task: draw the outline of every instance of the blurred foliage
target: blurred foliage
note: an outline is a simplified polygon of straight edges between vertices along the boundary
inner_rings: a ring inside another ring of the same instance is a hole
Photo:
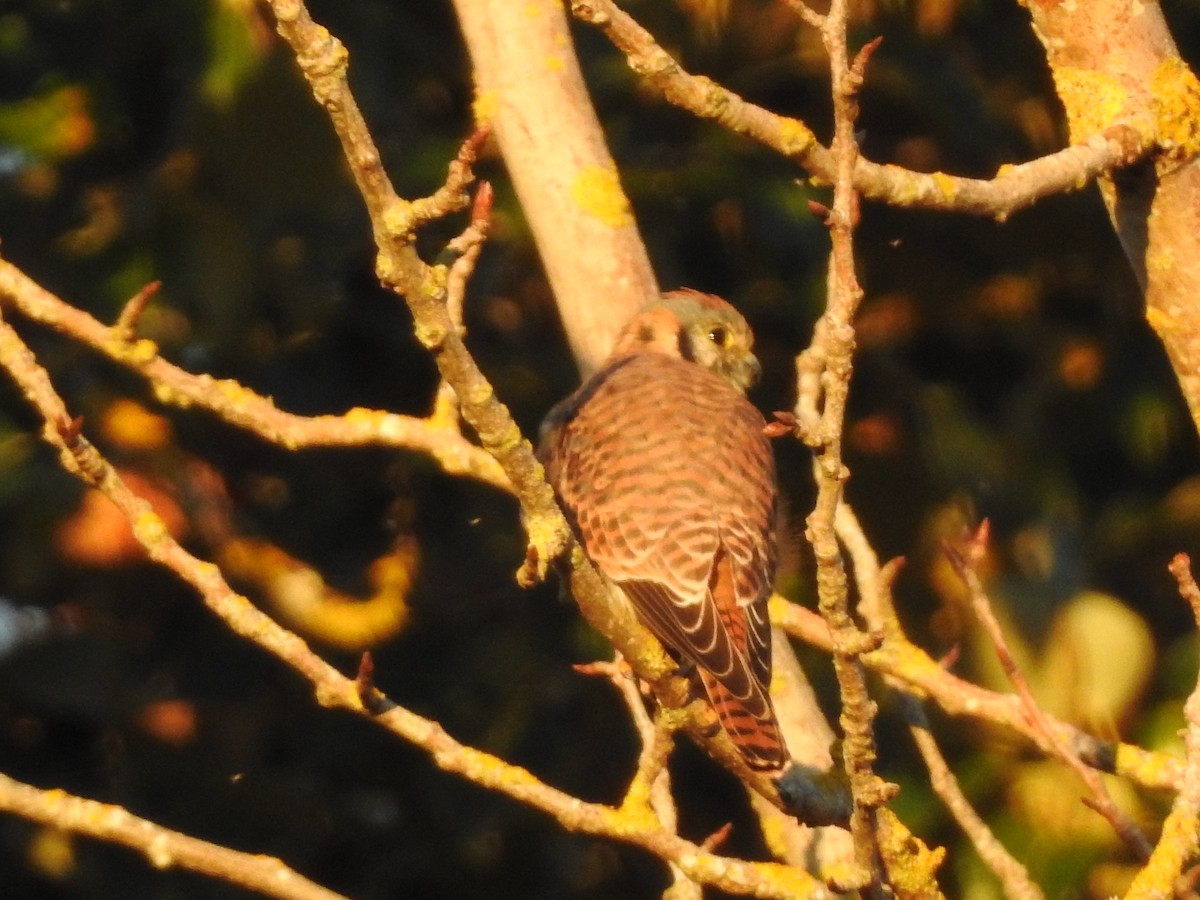
[[[1000,686],[940,546],[985,516],[994,524],[988,583],[1047,706],[1089,728],[1172,748],[1196,665],[1196,638],[1164,565],[1177,550],[1200,551],[1200,493],[1195,436],[1095,190],[1044,202],[1005,224],[867,205],[859,240],[866,299],[847,435],[851,498],[881,554],[910,558],[898,588],[905,622],[932,653],[963,646],[962,673]],[[339,412],[358,405],[424,413],[436,381],[401,305],[374,282],[369,230],[331,133],[258,5],[248,0],[14,0],[0,5],[0,232],[5,256],[53,291],[107,321],[149,280],[164,282],[140,328],[182,366],[238,379],[298,413]],[[319,710],[296,678],[222,629],[181,584],[142,561],[104,500],[84,495],[33,436],[34,419],[10,385],[0,385],[0,771],[125,805],[147,818],[243,849],[278,854],[308,875],[351,896],[652,897],[666,884],[662,868],[639,852],[562,833],[545,818],[458,781],[368,724]],[[514,503],[486,489],[442,476],[426,459],[376,450],[283,452],[200,413],[158,408],[144,384],[55,335],[18,321],[89,433],[203,557],[219,551],[204,514],[222,492],[231,501],[223,530],[276,549],[351,599],[402,581],[400,633],[374,648],[381,687],[465,740],[513,759],[556,785],[593,799],[616,799],[635,759],[635,743],[611,689],[570,669],[606,650],[552,586],[521,593],[511,580],[524,548]],[[648,97],[599,34],[577,32],[584,67],[661,281],[729,295],[753,321],[767,378],[757,400],[767,411],[791,406],[791,365],[821,308],[827,239],[805,202],[828,197],[781,159]],[[980,176],[1062,145],[1061,112],[1023,10],[995,0],[859,0],[854,39],[883,34],[863,95],[863,148],[874,160]],[[469,126],[470,75],[448,3],[313,0],[312,12],[349,46],[354,89],[402,195],[431,192]],[[935,725],[969,794],[1053,896],[1104,896],[1119,889],[1129,864],[1064,771],[1005,738],[935,716]],[[825,60],[816,36],[772,0],[631,0],[625,5],[692,69],[828,133]],[[497,227],[473,280],[467,311],[471,347],[528,432],[576,379],[536,257],[498,159],[481,167],[498,185]],[[130,854],[0,818],[0,860],[5,898],[226,897],[228,886],[151,868]],[[950,845],[945,887],[953,897],[997,897],[996,887],[933,799],[894,710],[880,719],[882,769],[905,786],[897,808],[928,842]],[[736,785],[687,746],[674,762],[686,834],[697,838],[734,819],[728,852],[762,852]],[[808,602],[812,582],[798,524],[811,503],[806,453],[780,442],[780,463],[794,525],[781,584]],[[1192,2],[1164,3],[1187,58],[1200,58],[1200,13]],[[837,703],[826,659],[804,656],[829,709]],[[421,561],[382,572],[370,567],[412,539]],[[1162,815],[1166,797],[1127,797],[1139,819]],[[349,672],[356,657],[316,636],[315,645]],[[450,221],[424,236],[431,252],[463,223]]]

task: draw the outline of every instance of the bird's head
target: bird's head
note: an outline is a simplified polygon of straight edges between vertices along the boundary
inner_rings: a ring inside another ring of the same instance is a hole
[[[724,379],[743,394],[758,381],[762,369],[753,352],[753,335],[746,321],[734,307],[721,298],[690,289],[681,289],[668,292],[642,309],[622,330],[615,348],[617,353],[639,350],[651,350],[691,361]]]

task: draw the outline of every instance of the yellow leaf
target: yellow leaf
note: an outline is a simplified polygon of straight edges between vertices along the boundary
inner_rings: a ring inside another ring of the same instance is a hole
[[[26,855],[31,867],[43,875],[55,880],[64,880],[75,870],[76,864],[73,840],[70,834],[57,828],[43,827],[35,833],[26,850]]]
[[[170,442],[172,434],[171,422],[161,416],[153,413],[134,401],[121,398],[108,405],[101,423],[101,432],[107,441],[125,450],[148,451],[159,449]]]
[[[1035,676],[1035,689],[1048,711],[1086,727],[1111,729],[1128,714],[1149,679],[1154,662],[1154,644],[1143,619],[1114,597],[1098,592],[1085,592],[1075,596],[1057,613],[1046,643],[1041,664]]]

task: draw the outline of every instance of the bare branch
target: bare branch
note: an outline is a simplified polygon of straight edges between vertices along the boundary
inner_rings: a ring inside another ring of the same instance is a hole
[[[940,751],[930,729],[927,715],[918,697],[906,691],[900,691],[901,707],[915,742],[929,772],[931,785],[970,840],[985,863],[998,877],[1005,892],[1013,900],[1041,900],[1043,893],[1029,878],[1026,870],[1002,845],[970,804]],[[907,642],[894,605],[892,585],[900,566],[900,560],[895,560],[880,571],[877,583],[878,590],[873,608],[879,619],[879,626],[890,645]]]
[[[471,220],[467,229],[448,243],[446,250],[458,256],[450,265],[447,280],[447,306],[451,321],[459,329],[464,328],[463,313],[466,287],[490,230],[494,190],[489,182],[483,180],[478,187],[472,209]]]
[[[531,536],[522,581],[540,579],[553,559],[569,555],[573,589],[586,616],[650,683],[659,701],[659,720],[648,717],[630,678],[619,683],[644,743],[636,774],[620,807],[584,803],[541,782],[528,772],[455,741],[438,724],[393,704],[375,687],[371,659],[364,655],[357,679],[347,679],[228,586],[221,571],[189,554],[87,440],[18,334],[0,317],[0,362],[43,417],[43,438],[57,449],[64,467],[117,503],[150,556],[188,582],[232,629],[292,666],[311,682],[320,703],[366,715],[427,752],[438,766],[553,816],[564,828],[626,841],[661,857],[673,868],[678,896],[700,896],[700,883],[758,896],[828,896],[828,890],[798,868],[742,862],[713,854],[725,831],[697,844],[678,837],[665,766],[675,728],[685,728],[719,760],[777,805],[775,785],[747,772],[723,733],[711,734],[712,710],[694,703],[659,644],[621,606],[616,606],[572,539],[528,445],[463,345],[462,302],[488,223],[490,187],[481,185],[469,227],[449,247],[455,261],[428,265],[413,248],[416,229],[466,206],[474,159],[487,135],[482,129],[465,142],[444,184],[428,197],[409,202],[396,194],[347,85],[345,49],[309,16],[301,0],[268,0],[317,100],[327,109],[367,206],[377,245],[379,278],[408,301],[419,338],[436,360],[443,380],[427,420],[362,409],[313,419],[290,415],[235,382],[192,375],[160,359],[152,342],[136,339],[137,321],[156,286],[138,292],[111,328],[66,305],[0,260],[0,303],[61,331],[147,377],[165,403],[200,405],[283,446],[380,443],[426,452],[453,474],[466,474],[517,495]],[[846,42],[846,0],[833,0],[829,15],[817,14],[805,0],[784,0],[823,35],[833,78],[836,133],[828,149],[799,121],[779,117],[682,68],[610,0],[574,0],[576,16],[605,28],[639,74],[679,105],[774,147],[835,188],[833,206],[821,211],[832,234],[828,307],[797,367],[800,394],[795,429],[816,452],[818,498],[807,525],[817,558],[822,620],[788,606],[778,619],[832,653],[843,701],[844,758],[852,789],[857,870],[836,883],[881,892],[893,853],[919,858],[924,895],[938,894],[931,877],[940,856],[905,846],[906,832],[884,807],[894,790],[875,775],[874,704],[866,689],[866,666],[928,693],[949,710],[1002,724],[1068,762],[1092,788],[1096,805],[1139,854],[1150,846],[1110,801],[1094,768],[1106,764],[1142,783],[1181,787],[1159,843],[1129,896],[1163,896],[1196,853],[1200,801],[1200,684],[1187,704],[1187,765],[1121,744],[1114,749],[1053,720],[1038,708],[1004,641],[969,555],[958,566],[1018,693],[995,695],[955,678],[906,641],[889,598],[895,564],[882,567],[842,495],[848,476],[840,447],[855,340],[853,318],[863,293],[854,273],[853,239],[860,195],[893,203],[986,214],[999,220],[1049,194],[1072,190],[1161,149],[1159,175],[1189,164],[1200,146],[1193,133],[1172,143],[1159,123],[1115,121],[1084,129],[1080,108],[1068,106],[1077,145],[982,181],[910,172],[862,160],[853,136],[857,95],[874,42],[850,59]],[[524,4],[519,14],[508,0],[456,0],[481,76],[477,110],[480,121],[496,121],[498,137],[516,170],[518,118],[495,112],[512,101],[485,61],[504,37],[504,16],[550,13],[559,38],[566,33],[558,4]],[[933,741],[916,698],[907,698],[915,733],[939,791],[1015,897],[1041,896],[970,808]],[[609,158],[579,164],[569,183],[545,179],[584,216],[641,246]],[[1186,370],[1197,328],[1175,317],[1163,291],[1150,308],[1194,407]],[[626,306],[656,291],[647,265],[636,255],[624,264],[615,303]],[[569,327],[585,369],[608,340],[602,330]],[[595,306],[595,283],[565,287],[555,282],[569,315]],[[1200,593],[1181,555],[1171,564],[1182,594],[1200,615]],[[1200,110],[1200,86],[1180,76],[1175,82],[1185,113]],[[158,866],[158,843],[139,836],[97,835],[141,849]],[[844,552],[850,556],[864,629],[856,625]],[[476,447],[459,430],[459,410],[484,443]],[[125,810],[93,804],[82,813],[130,816]],[[258,859],[266,870],[296,875],[277,861]],[[525,198],[529,210],[543,209],[549,201]],[[312,884],[317,892],[278,896],[335,896]],[[568,51],[569,82],[579,80]],[[0,809],[9,780],[0,775]],[[601,313],[606,329],[619,317]]]
[[[165,828],[133,814],[124,807],[73,796],[61,790],[45,791],[0,774],[0,809],[46,826],[127,847],[142,854],[155,869],[185,869],[218,878],[240,887],[283,900],[344,900],[341,895],[312,882],[277,859],[258,853],[244,853]]]
[[[1106,818],[1117,833],[1143,861],[1149,858],[1151,846],[1139,828],[1116,806],[1098,773],[1083,762],[1075,751],[1062,741],[1034,697],[1028,683],[1008,648],[1002,629],[991,608],[990,602],[975,568],[985,552],[989,529],[986,520],[969,540],[965,553],[961,554],[950,548],[946,548],[952,563],[968,590],[976,616],[988,635],[1006,674],[1016,690],[1030,724],[1045,735],[1054,754],[1074,770],[1085,783],[1092,795],[1087,804]]]
[[[819,31],[825,27],[827,17],[811,8],[805,0],[784,0],[785,4],[807,23],[815,29]]]
[[[820,19],[822,39],[829,57],[834,109],[834,135],[831,150],[835,163],[833,204],[826,219],[831,238],[825,311],[814,327],[813,343],[797,359],[797,373],[815,373],[819,395],[796,412],[798,436],[813,449],[817,498],[807,521],[807,537],[813,549],[817,567],[816,581],[820,612],[829,627],[834,647],[833,663],[842,702],[843,762],[854,800],[850,822],[857,871],[842,886],[883,885],[885,875],[878,842],[876,813],[899,789],[882,781],[874,772],[876,753],[873,722],[878,707],[869,696],[861,653],[876,646],[871,636],[861,631],[851,616],[847,575],[837,536],[835,521],[849,474],[842,457],[842,437],[855,342],[853,318],[864,294],[855,274],[853,234],[858,221],[858,198],[852,181],[858,150],[854,129],[858,111],[857,94],[862,82],[862,70],[872,44],[851,64],[846,43],[846,0],[832,0],[828,14]]]
[[[266,896],[290,900],[346,900],[342,896],[305,878],[278,859],[268,856],[241,852],[168,829],[133,814],[124,808],[68,794],[61,790],[42,790],[0,774],[0,809],[46,826],[124,846],[139,852],[157,869],[181,868],[220,879]]]
[[[1163,343],[1190,410],[1194,427],[1200,429],[1200,315],[1193,300],[1200,294],[1200,136],[1200,81],[1180,55],[1158,2],[1140,5],[1134,15],[1125,0],[1093,0],[1077,11],[1070,4],[1028,3],[1035,36],[1042,42],[1059,99],[1063,102],[1071,140],[1119,125],[1133,125],[1157,151],[1156,158],[1116,178],[1103,178],[1099,185],[1112,222],[1146,298],[1146,318]]]
[[[969,802],[941,752],[931,732],[928,719],[919,701],[910,694],[901,694],[902,707],[912,735],[930,775],[930,784],[970,840],[984,862],[998,878],[1006,896],[1012,900],[1042,900],[1044,893],[1030,879],[1024,866],[1016,860],[998,840]]]
[[[858,612],[872,632],[882,632],[885,626],[884,617],[879,609],[880,596],[883,591],[880,566],[878,558],[855,513],[843,497],[835,512],[834,527],[839,541],[852,561],[855,584],[859,599]]]
[[[1186,895],[1185,869],[1190,863],[1194,863],[1200,850],[1200,679],[1184,706],[1185,728],[1183,733],[1186,756],[1186,763],[1179,792],[1163,825],[1160,837],[1146,865],[1138,874],[1126,895],[1126,900],[1156,900],[1161,897]],[[1174,557],[1168,567],[1177,582],[1180,594],[1190,605],[1198,628],[1200,628],[1200,588],[1192,575],[1190,557],[1181,553]]]
[[[391,220],[388,224],[396,233],[412,233],[422,226],[465,208],[470,198],[468,189],[475,179],[473,167],[479,152],[490,134],[486,125],[477,128],[461,146],[455,160],[451,162],[446,180],[431,196],[413,201],[406,209],[410,219]],[[472,214],[472,230],[451,242],[448,248],[463,254],[470,246],[480,247],[485,239],[491,205],[491,189],[481,185]]]
[[[466,288],[490,229],[494,192],[490,183],[485,181],[479,184],[472,210],[471,223],[465,231],[448,243],[446,250],[458,256],[450,265],[446,282],[446,304],[451,323],[461,334],[465,335],[464,310]],[[430,418],[438,422],[459,424],[458,400],[453,388],[442,378],[436,392]],[[480,134],[487,133],[481,129]]]
[[[895,682],[899,688],[933,700],[947,714],[971,718],[1023,736],[1045,753],[1053,752],[1046,734],[1030,725],[1024,715],[1022,703],[1016,695],[993,692],[957,677],[902,635],[888,634],[880,648],[860,657],[869,668]],[[1047,727],[1096,770],[1116,774],[1146,788],[1177,790],[1182,782],[1182,764],[1169,755],[1128,744],[1103,741],[1071,725],[1046,716]],[[789,635],[823,652],[833,652],[833,642],[825,621],[817,614],[777,595],[772,598],[771,618]]]
[[[438,422],[383,411],[356,408],[342,415],[307,417],[282,411],[268,398],[258,394],[236,381],[192,374],[160,357],[154,343],[146,339],[128,340],[123,324],[109,328],[87,313],[68,304],[34,282],[10,262],[0,259],[0,307],[10,305],[28,318],[51,327],[145,377],[161,402],[184,408],[200,407],[279,446],[290,447],[387,445],[428,454],[449,474],[466,475],[503,490],[512,490],[506,475],[489,453],[468,441],[456,427],[447,427]]]
[[[621,804],[623,808],[634,809],[641,805],[648,805],[665,830],[678,834],[677,812],[666,763],[674,744],[671,724],[662,713],[653,718],[647,712],[644,700],[627,667],[619,660],[608,666],[607,673],[624,701],[640,737],[642,745],[635,775]],[[673,883],[663,895],[671,900],[702,900],[702,887],[691,879],[673,862],[671,868]]]
[[[138,321],[149,303],[161,288],[161,281],[153,281],[144,286],[126,303],[112,329],[115,337],[122,342],[131,343],[135,338]]]
[[[922,173],[860,159],[856,161],[853,178],[855,188],[864,198],[894,205],[983,215],[1002,220],[1046,197],[1082,189],[1098,177],[1144,158],[1153,149],[1153,137],[1120,122],[1100,133],[1081,136],[1075,145],[1026,163],[1003,166],[993,179],[981,180],[941,173]],[[824,183],[834,182],[836,165],[830,149],[822,146],[809,128],[799,120],[772,113],[704,77],[688,74],[638,23],[611,0],[573,0],[572,11],[581,20],[602,28],[642,80],[669,101],[701,118],[716,120],[733,132],[746,135],[790,159]]]
[[[560,3],[504,0],[455,0],[454,5],[472,63],[476,92],[474,110],[477,122],[492,127],[536,242],[573,352],[583,374],[588,375],[607,355],[621,326],[649,299],[659,294],[653,271],[574,54],[569,19]]]

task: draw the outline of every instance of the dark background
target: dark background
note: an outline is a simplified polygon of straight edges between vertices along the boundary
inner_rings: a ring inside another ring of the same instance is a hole
[[[1197,439],[1097,193],[1092,187],[1016,215],[1006,223],[865,204],[858,244],[865,301],[847,432],[849,495],[879,553],[909,559],[897,591],[910,633],[935,656],[961,647],[957,672],[1003,688],[937,548],[985,516],[994,526],[988,585],[1047,707],[1099,733],[1172,749],[1197,660],[1191,618],[1163,567],[1175,552],[1200,548]],[[236,378],[294,413],[342,412],[355,405],[423,415],[436,381],[402,304],[375,283],[368,225],[327,123],[258,6],[231,0],[32,0],[0,5],[0,251],[44,286],[108,322],[146,281],[164,282],[141,327],[169,359],[193,371]],[[277,855],[316,880],[351,897],[653,897],[666,886],[665,868],[636,849],[562,833],[548,818],[440,772],[421,754],[364,721],[318,708],[300,679],[222,627],[174,577],[101,540],[112,531],[36,437],[37,421],[10,383],[0,383],[0,772],[118,804],[159,823],[243,850]],[[422,554],[405,630],[374,649],[381,688],[463,740],[530,768],[543,780],[590,799],[615,802],[634,765],[636,743],[612,687],[570,668],[608,652],[552,585],[521,592],[512,581],[524,547],[514,502],[414,455],[367,449],[289,453],[198,412],[160,407],[142,381],[13,314],[89,434],[112,459],[191,513],[193,459],[214,467],[234,501],[236,532],[273,542],[348,592],[365,593],[366,568],[399,537],[415,537]],[[828,196],[782,159],[650,98],[600,34],[576,30],[583,66],[660,280],[729,296],[753,322],[767,378],[754,400],[766,411],[792,406],[792,363],[822,306],[827,235],[806,204]],[[862,149],[873,160],[980,177],[1063,146],[1062,114],[1026,15],[1015,3],[972,0],[859,3],[854,43],[883,34],[862,95]],[[350,48],[352,84],[399,192],[410,198],[433,191],[470,126],[470,72],[448,2],[312,2],[311,12]],[[1000,734],[933,715],[969,795],[1053,897],[1103,896],[1120,889],[1129,861],[1068,774]],[[469,345],[527,433],[577,380],[543,275],[501,164],[492,154],[478,168],[497,185],[496,227],[469,289]],[[826,63],[816,37],[779,3],[738,0],[719,28],[667,2],[625,4],[688,68],[829,135]],[[0,818],[0,896],[23,898],[213,898],[239,895],[221,882],[153,869],[134,854]],[[905,789],[895,807],[926,841],[950,845],[943,882],[951,896],[992,897],[995,886],[932,797],[896,710],[881,685],[880,770]],[[732,818],[728,853],[763,854],[738,786],[687,745],[674,758],[685,835],[699,839]],[[812,573],[798,535],[812,498],[805,452],[777,444],[792,519],[781,589],[811,605]],[[174,439],[149,447],[128,436],[129,399],[166,418]],[[1163,4],[1187,59],[1200,55],[1200,14],[1192,2]],[[1116,788],[1118,801],[1148,825],[1158,821],[1171,798]],[[801,652],[828,711],[837,707],[827,658]],[[422,239],[429,258],[464,222],[434,225]],[[314,641],[318,651],[349,673],[357,655]],[[187,546],[206,559],[214,550],[194,531]]]

